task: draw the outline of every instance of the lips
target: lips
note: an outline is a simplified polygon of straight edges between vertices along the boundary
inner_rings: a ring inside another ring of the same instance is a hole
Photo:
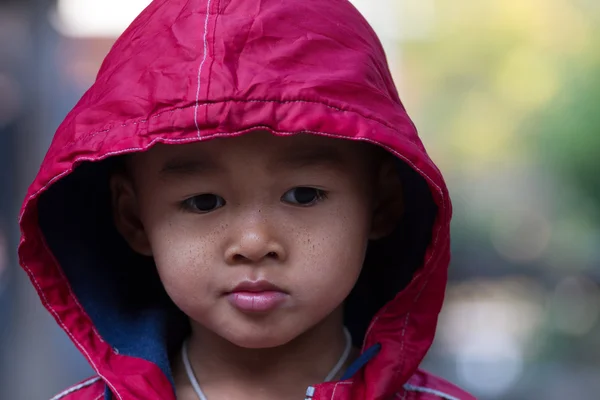
[[[240,283],[232,290],[226,293],[226,297],[232,306],[242,312],[247,313],[264,313],[274,310],[282,305],[288,299],[289,294],[274,284],[263,279],[258,281],[245,281]]]

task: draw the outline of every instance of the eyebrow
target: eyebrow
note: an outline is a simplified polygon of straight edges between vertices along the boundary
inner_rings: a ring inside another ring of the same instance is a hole
[[[278,168],[302,168],[316,166],[328,166],[337,168],[341,168],[346,164],[345,160],[340,151],[333,147],[319,147],[315,148],[303,149],[299,151],[292,150],[284,152],[285,155],[277,159],[272,163],[271,167],[275,169]]]
[[[197,175],[202,173],[217,172],[223,169],[211,160],[199,158],[172,158],[174,159],[167,160],[162,167],[159,174],[163,177],[174,175]]]

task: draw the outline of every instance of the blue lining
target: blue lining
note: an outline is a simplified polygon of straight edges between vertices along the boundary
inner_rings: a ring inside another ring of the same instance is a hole
[[[81,165],[76,172],[55,184],[50,191],[43,194],[39,206],[39,223],[47,243],[61,266],[79,302],[93,322],[101,337],[119,354],[143,359],[157,365],[173,385],[169,356],[178,348],[189,329],[187,318],[171,301],[164,290],[152,258],[141,256],[132,251],[116,230],[112,221],[110,202],[110,193],[104,171],[96,165]],[[110,390],[106,391],[106,399],[110,399]]]
[[[381,344],[377,343],[370,347],[361,354],[347,369],[341,379],[342,381],[349,379],[378,354],[381,349]]]

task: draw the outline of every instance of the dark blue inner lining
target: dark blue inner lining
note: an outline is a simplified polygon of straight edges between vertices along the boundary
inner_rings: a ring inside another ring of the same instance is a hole
[[[79,301],[92,320],[103,339],[121,354],[143,358],[156,364],[172,380],[168,356],[178,347],[188,331],[187,319],[173,304],[162,287],[152,259],[135,254],[118,233],[112,222],[110,195],[107,179],[108,164],[93,165],[88,164],[81,166],[72,176],[58,182],[39,202],[40,225],[48,244],[64,271]]]
[[[41,198],[39,204],[39,223],[48,245],[63,269],[79,301],[92,320],[101,336],[121,354],[142,358],[156,364],[173,383],[169,361],[174,351],[178,350],[189,329],[186,318],[172,303],[162,287],[152,259],[134,253],[117,232],[112,222],[108,177],[114,166],[114,159],[101,162],[82,164],[70,175],[54,184]],[[396,231],[389,237],[370,244],[361,277],[346,303],[345,322],[352,335],[355,346],[360,347],[369,324],[375,313],[409,283],[415,270],[421,266],[437,210],[425,181],[402,162],[398,162],[398,170],[403,183],[405,214]],[[353,374],[378,352],[379,348],[362,357],[348,373]]]

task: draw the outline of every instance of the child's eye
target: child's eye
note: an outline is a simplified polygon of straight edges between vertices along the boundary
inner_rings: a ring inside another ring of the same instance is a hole
[[[292,189],[288,191],[282,196],[281,200],[287,203],[304,206],[309,206],[314,204],[321,200],[326,199],[326,193],[323,191],[315,188],[307,187],[298,187]]]
[[[217,195],[213,194],[203,194],[201,195],[195,196],[185,200],[183,204],[185,208],[196,212],[205,213],[215,210],[225,205],[225,200],[221,197]]]

